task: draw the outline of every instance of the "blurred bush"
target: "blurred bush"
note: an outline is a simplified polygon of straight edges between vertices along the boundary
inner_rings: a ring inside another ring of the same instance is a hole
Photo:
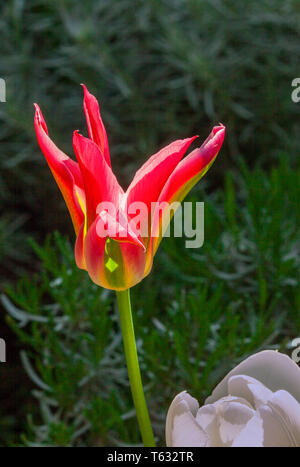
[[[200,190],[196,199],[205,199],[205,244],[201,250],[185,249],[185,238],[166,238],[155,260],[154,270],[148,278],[132,289],[138,351],[155,431],[162,445],[166,412],[173,395],[186,388],[203,401],[217,382],[240,360],[261,349],[270,348],[288,351],[290,340],[300,335],[299,252],[300,197],[299,193],[300,171],[291,169],[283,157],[279,167],[272,170],[269,180],[258,167],[252,173],[242,164],[239,175],[228,173],[224,191],[218,190],[208,197]],[[57,234],[47,239],[44,246],[32,245],[40,261],[41,272],[31,279],[25,277],[1,299],[9,317],[8,321],[28,350],[22,352],[23,364],[35,387],[33,392],[41,410],[33,416],[29,410],[27,431],[22,440],[25,445],[77,446],[84,445],[114,446],[140,442],[128,383],[117,311],[113,293],[95,286],[84,272],[77,269],[73,258],[73,249],[68,240]]]
[[[1,56],[0,77],[7,81],[7,103],[0,103],[0,210],[0,288],[20,274],[24,275],[16,290],[12,286],[4,304],[12,317],[11,324],[24,344],[23,362],[36,387],[35,395],[42,408],[38,416],[35,403],[28,410],[24,396],[30,387],[19,383],[21,377],[15,360],[0,369],[7,386],[4,393],[15,397],[0,412],[1,445],[16,443],[24,426],[24,413],[34,414],[24,442],[55,445],[129,442],[138,439],[124,369],[123,354],[111,295],[92,288],[91,283],[75,267],[67,236],[52,238],[43,246],[46,234],[56,229],[67,234],[73,232],[64,203],[36,142],[33,127],[33,101],[39,103],[46,118],[51,136],[61,149],[72,156],[72,131],[78,128],[86,134],[79,83],[84,82],[99,99],[110,142],[113,166],[123,185],[127,185],[137,167],[161,146],[175,139],[198,133],[204,139],[213,124],[222,121],[228,128],[225,145],[206,183],[206,195],[200,190],[195,198],[206,200],[206,242],[200,253],[185,249],[178,239],[167,239],[156,261],[154,273],[136,289],[134,296],[141,357],[158,433],[162,436],[163,412],[175,391],[187,387],[205,393],[233,360],[264,346],[299,335],[299,293],[296,286],[299,275],[299,160],[299,105],[291,101],[291,81],[300,74],[300,6],[298,0],[253,0],[247,3],[236,0],[143,0],[87,0],[83,3],[72,0],[11,0],[0,5]],[[107,346],[97,350],[95,330],[91,323],[102,317]],[[33,256],[26,239],[28,235],[35,236],[37,256]],[[0,337],[9,332],[7,326],[0,322]],[[239,153],[251,171],[237,164]],[[23,408],[22,416],[10,408],[17,405]],[[67,394],[70,382],[76,387],[74,394]],[[112,373],[107,376],[107,361],[112,362]],[[12,342],[9,348],[18,350],[20,345]],[[153,374],[161,378],[157,388]],[[38,269],[36,280],[29,278]],[[70,381],[62,381],[65,373]]]
[[[44,112],[53,139],[67,154],[72,154],[72,131],[77,128],[85,131],[80,83],[84,82],[99,98],[110,141],[114,167],[125,186],[130,180],[135,168],[162,145],[174,139],[198,133],[204,138],[213,124],[222,121],[229,127],[222,160],[219,166],[220,181],[225,167],[234,164],[238,153],[246,154],[248,161],[262,159],[268,166],[283,149],[292,159],[299,149],[299,107],[291,99],[291,80],[300,74],[300,5],[296,0],[254,0],[245,4],[236,0],[177,0],[173,1],[137,0],[88,0],[84,2],[65,0],[54,2],[47,0],[15,0],[0,4],[0,29],[2,34],[0,74],[7,81],[7,101],[0,106],[0,131],[1,149],[0,172],[0,201],[4,209],[13,209],[18,213],[28,213],[27,230],[45,233],[55,226],[60,229],[67,224],[57,205],[63,205],[36,142],[33,129],[33,102],[38,101]]]

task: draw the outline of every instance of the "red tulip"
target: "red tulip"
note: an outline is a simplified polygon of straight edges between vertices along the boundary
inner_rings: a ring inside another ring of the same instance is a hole
[[[75,256],[78,267],[87,270],[92,280],[103,287],[116,290],[126,290],[141,281],[151,270],[153,258],[161,239],[161,227],[164,220],[164,211],[155,211],[155,216],[150,216],[152,203],[182,201],[185,196],[210,167],[217,155],[223,143],[226,128],[222,125],[214,127],[211,133],[202,145],[183,158],[186,151],[196,137],[176,141],[170,144],[151,157],[137,172],[126,193],[120,186],[111,168],[109,150],[106,132],[96,98],[84,87],[84,110],[88,126],[89,138],[84,137],[75,130],[73,140],[74,149],[78,164],[57,148],[48,135],[47,127],[38,105],[36,105],[35,126],[38,142],[68,207],[77,237],[75,249]],[[133,215],[128,208],[137,202],[143,202],[147,210],[145,216],[149,222],[147,232],[142,234],[132,226]],[[113,207],[112,211],[103,208],[103,203]]]

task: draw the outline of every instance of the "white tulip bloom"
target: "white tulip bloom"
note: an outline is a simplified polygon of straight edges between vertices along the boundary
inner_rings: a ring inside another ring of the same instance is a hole
[[[214,390],[211,396],[206,399],[205,405],[200,408],[198,402],[185,391],[176,396],[169,409],[166,422],[166,444],[170,447],[278,447],[300,447],[300,368],[287,356],[275,351],[263,351],[248,358],[232,370],[228,374]]]

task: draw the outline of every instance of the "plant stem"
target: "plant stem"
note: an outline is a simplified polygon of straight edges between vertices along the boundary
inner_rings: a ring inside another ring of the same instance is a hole
[[[117,296],[123,340],[127,365],[130,384],[133,399],[144,446],[150,447],[154,447],[155,443],[149,416],[143,389],[139,365],[138,361],[136,344],[132,317],[129,288],[128,290],[116,292]]]

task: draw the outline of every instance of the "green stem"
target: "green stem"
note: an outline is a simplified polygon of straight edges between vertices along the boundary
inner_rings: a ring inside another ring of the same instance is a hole
[[[122,333],[128,372],[132,395],[144,446],[150,447],[154,447],[155,443],[149,416],[143,389],[140,371],[137,354],[133,323],[131,309],[129,289],[124,291],[116,292],[119,310]]]

